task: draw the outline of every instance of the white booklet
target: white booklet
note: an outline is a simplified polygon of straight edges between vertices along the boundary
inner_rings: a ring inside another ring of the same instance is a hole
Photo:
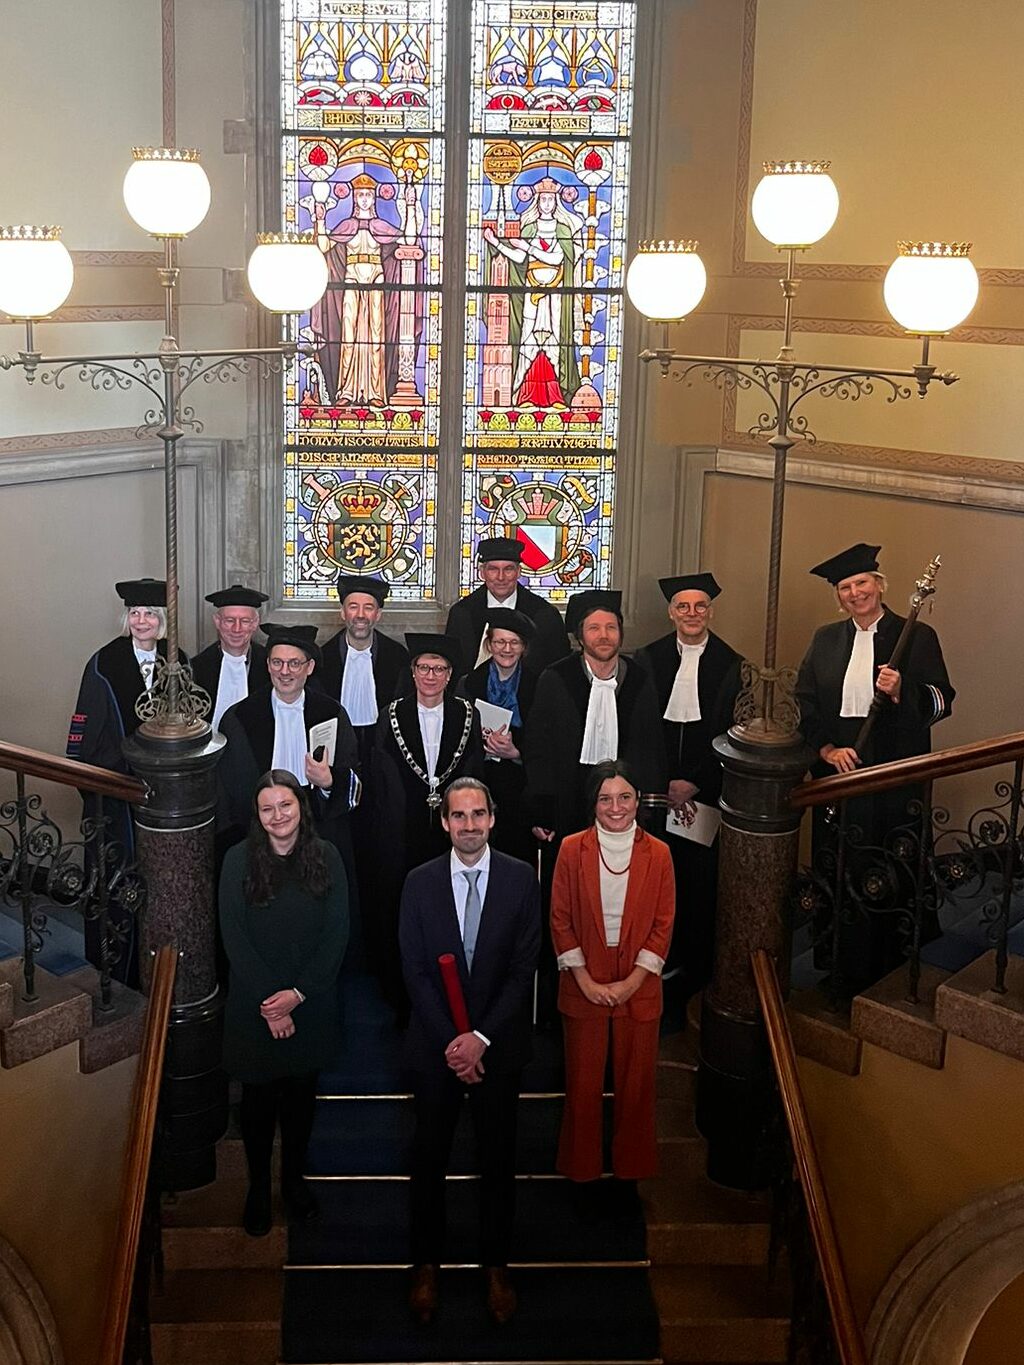
[[[712,845],[718,833],[721,822],[721,810],[716,806],[711,806],[697,801],[692,803],[696,812],[692,822],[688,824],[670,808],[666,822],[666,832],[708,847]]]
[[[483,699],[477,699],[475,704],[480,716],[481,728],[485,739],[488,732],[510,727],[513,713],[510,709],[498,706]],[[484,758],[488,761],[500,761],[499,755],[486,753]]]
[[[325,748],[325,756],[330,767],[334,765],[337,742],[338,718],[333,718],[310,727],[308,734],[308,752],[313,756],[320,745]]]

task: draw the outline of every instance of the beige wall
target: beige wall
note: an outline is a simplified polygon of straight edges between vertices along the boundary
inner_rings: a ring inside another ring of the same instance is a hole
[[[108,1266],[113,1249],[125,1137],[128,1125],[135,1062],[132,1058],[91,1076],[78,1073],[76,1044],[12,1070],[0,1070],[0,1146],[3,1176],[0,1180],[0,1234],[12,1244],[37,1278],[54,1314],[67,1365],[93,1365],[99,1350]]]
[[[1024,1140],[1024,1103],[1020,1063],[950,1035],[944,1068],[938,1072],[864,1044],[860,1076],[845,1077],[807,1060],[800,1061],[800,1076],[858,1315],[865,1321],[877,1294],[903,1255],[936,1223],[975,1196],[1020,1179],[1020,1154]],[[985,1365],[1004,1365],[1016,1356],[985,1360]]]

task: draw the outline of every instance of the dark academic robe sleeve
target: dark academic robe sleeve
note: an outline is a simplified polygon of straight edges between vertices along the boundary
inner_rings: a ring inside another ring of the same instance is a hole
[[[578,710],[559,672],[550,668],[542,672],[538,681],[525,738],[524,756],[527,773],[527,800],[532,824],[561,832],[567,787],[575,790],[583,729]]]
[[[345,710],[339,706],[335,708],[338,718],[338,728],[334,762],[331,766],[332,786],[329,792],[325,794],[317,789],[313,790],[314,812],[320,818],[347,813],[355,809],[360,803],[362,792],[357,741],[354,729]],[[311,724],[318,723],[307,718],[307,733]],[[307,708],[310,703],[307,694]]]
[[[98,671],[95,654],[85,667],[70,724],[66,747],[66,756],[71,759],[121,772],[129,771],[121,749],[124,733],[116,700],[109,683]]]

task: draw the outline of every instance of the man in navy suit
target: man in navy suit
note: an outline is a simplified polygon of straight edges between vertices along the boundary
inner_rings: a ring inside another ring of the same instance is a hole
[[[445,1173],[464,1095],[469,1101],[481,1168],[481,1263],[485,1271],[487,1308],[498,1325],[509,1320],[518,1305],[507,1267],[515,1205],[516,1118],[522,1068],[531,1056],[531,997],[540,939],[539,887],[529,865],[489,848],[495,815],[489,790],[475,777],[458,778],[445,790],[441,822],[452,843],[452,851],[411,870],[402,893],[399,933],[402,967],[412,1008],[405,1057],[412,1071],[416,1118],[411,1181],[411,1243],[413,1271],[409,1308],[422,1324],[429,1324],[436,1312],[445,1227]],[[459,1033],[450,1010],[437,959],[448,952],[454,956],[471,1028]]]

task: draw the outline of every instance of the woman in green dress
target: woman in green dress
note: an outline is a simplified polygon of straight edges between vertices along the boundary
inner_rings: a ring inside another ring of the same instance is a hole
[[[314,1217],[317,1205],[303,1177],[307,1145],[311,1131],[319,1070],[336,1056],[340,1040],[336,984],[349,934],[348,887],[343,864],[335,847],[316,837],[306,795],[290,772],[276,768],[263,775],[256,788],[252,822],[247,840],[228,851],[221,874],[219,905],[222,936],[229,967],[224,1040],[224,1067],[243,1084],[239,1119],[251,1183],[242,1222],[250,1236],[266,1235],[272,1223],[271,1165],[275,1128],[281,1122],[281,1192],[291,1219]]]

